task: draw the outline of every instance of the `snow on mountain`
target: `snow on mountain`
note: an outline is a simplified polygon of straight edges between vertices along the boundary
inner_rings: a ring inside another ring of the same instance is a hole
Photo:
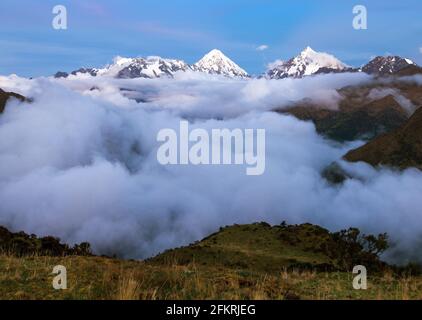
[[[230,77],[249,77],[248,73],[243,69],[226,56],[218,49],[213,49],[203,57],[203,58],[193,65],[193,69],[196,71],[202,72],[210,74],[215,74],[222,75]]]
[[[70,73],[73,75],[88,74],[92,76],[103,76],[117,78],[157,78],[165,76],[172,77],[176,71],[193,71],[192,67],[183,61],[174,59],[166,59],[159,57],[153,56],[145,58],[126,58],[118,56],[114,59],[113,63],[108,65],[101,69],[91,68],[81,68]],[[58,78],[66,77],[70,75],[64,72],[59,72],[54,76]]]
[[[118,56],[113,59],[113,63],[104,67],[104,68],[100,69],[97,71],[97,75],[102,76],[116,77],[121,70],[126,67],[133,63],[137,59],[135,58],[129,58]]]
[[[369,63],[362,67],[362,71],[370,74],[387,75],[394,74],[405,68],[409,66],[417,66],[412,60],[404,58],[397,56],[388,56],[384,57],[382,56],[378,56],[371,60]]]
[[[299,78],[319,73],[342,72],[350,69],[349,67],[333,56],[329,54],[321,52],[317,52],[308,46],[308,47],[301,52],[298,56],[287,61],[283,61],[279,60],[269,65],[269,69],[267,70],[266,77],[272,79],[280,79],[288,77]]]
[[[182,60],[172,59],[165,59],[160,57],[152,56],[145,58],[126,58],[118,56],[114,59],[113,63],[108,65],[103,68],[81,68],[72,72],[71,75],[77,75],[104,76],[108,77],[129,79],[134,78],[150,78],[173,77],[176,72],[200,72],[231,77],[249,78],[249,74],[221,52],[220,50],[214,49],[208,53],[200,60],[191,66]],[[277,60],[270,64],[265,75],[266,79],[300,78],[311,75],[326,73],[355,72],[362,71],[369,74],[388,75],[394,74],[405,69],[410,72],[407,67],[411,66],[414,73],[422,73],[422,69],[409,59],[399,57],[399,56],[376,57],[360,69],[352,68],[342,62],[332,55],[321,52],[316,52],[308,46],[297,56],[287,61]],[[55,78],[65,78],[70,75],[65,72],[57,72]]]
[[[129,64],[125,66],[117,73],[116,78],[159,78],[164,76],[173,77],[174,73],[180,71],[184,71],[192,70],[191,66],[181,60],[169,59],[164,59],[160,57],[150,57],[146,58],[137,58],[132,60]]]
[[[72,71],[70,74],[76,76],[76,75],[87,74],[93,76],[97,76],[97,74],[100,69],[92,68],[80,68],[80,69]],[[56,78],[66,78],[70,75],[66,72],[59,71],[53,76]]]
[[[174,73],[180,71],[188,71],[203,72],[209,74],[216,74],[231,77],[248,77],[247,72],[241,68],[235,63],[218,50],[214,49],[206,55],[194,65],[190,65],[181,60],[171,59],[167,59],[153,56],[145,58],[132,58],[116,57],[113,63],[101,69],[91,68],[82,68],[72,72],[71,75],[88,74],[92,76],[105,76],[119,78],[157,78],[165,76],[169,77],[173,77]],[[70,74],[63,72],[59,72],[54,76],[58,77],[66,77]]]

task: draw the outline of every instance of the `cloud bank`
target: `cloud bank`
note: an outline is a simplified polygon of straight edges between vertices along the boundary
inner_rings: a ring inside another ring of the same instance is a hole
[[[345,152],[362,142],[339,145],[326,140],[317,134],[312,123],[267,111],[306,97],[335,100],[335,88],[371,80],[361,75],[329,75],[296,80],[232,80],[216,77],[182,74],[176,79],[132,80],[80,77],[58,80],[42,78],[31,80],[14,77],[0,77],[0,87],[35,98],[32,104],[10,103],[0,118],[0,225],[41,235],[55,235],[70,243],[89,240],[96,253],[113,254],[128,258],[145,258],[169,248],[187,244],[215,231],[222,225],[263,221],[276,224],[286,220],[290,223],[316,223],[333,230],[355,226],[366,232],[389,232],[395,245],[389,256],[401,262],[420,257],[418,247],[422,238],[422,222],[421,209],[422,172],[410,170],[399,173],[386,169],[376,170],[364,164],[342,164],[345,168],[361,179],[348,180],[343,186],[330,186],[319,173],[333,161],[338,161]],[[191,128],[266,129],[266,172],[261,176],[246,176],[244,166],[161,166],[156,159],[157,148],[156,135],[162,127],[178,130],[180,119],[189,119]]]

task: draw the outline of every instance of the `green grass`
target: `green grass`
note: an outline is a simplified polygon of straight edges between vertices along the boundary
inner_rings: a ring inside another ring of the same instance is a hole
[[[62,258],[44,257],[30,257],[20,258],[0,255],[0,299],[7,299],[284,299],[288,298],[313,299],[422,299],[422,277],[397,277],[388,273],[374,276],[368,275],[368,290],[354,290],[352,286],[353,274],[344,272],[286,271],[275,273],[252,272],[247,270],[209,266],[187,265],[153,265],[141,262],[127,261],[97,257],[66,257]],[[56,264],[61,264],[67,267],[68,277],[68,290],[54,290],[51,284],[53,277],[51,271]]]
[[[401,276],[389,269],[373,272],[368,268],[368,290],[353,290],[352,283],[354,275],[350,272],[334,271],[328,272],[318,271],[316,267],[322,264],[336,265],[336,261],[331,259],[321,248],[330,241],[330,233],[322,228],[308,224],[297,226],[271,226],[262,223],[249,225],[237,225],[225,228],[201,241],[186,247],[167,251],[147,261],[132,261],[92,256],[68,256],[64,257],[32,256],[17,257],[9,254],[0,255],[0,299],[237,299],[422,299],[422,277]],[[52,286],[53,275],[51,273],[54,266],[59,264],[67,267],[68,283],[68,290],[54,290]]]
[[[186,247],[170,250],[148,261],[153,264],[185,264],[194,263],[198,265],[244,269],[270,273],[281,271],[285,268],[299,264],[309,264],[316,265],[333,263],[330,259],[319,250],[319,246],[327,239],[327,235],[316,226],[304,225],[293,232],[289,232],[281,227],[273,227],[263,223],[248,225],[237,225],[225,228],[201,241]]]

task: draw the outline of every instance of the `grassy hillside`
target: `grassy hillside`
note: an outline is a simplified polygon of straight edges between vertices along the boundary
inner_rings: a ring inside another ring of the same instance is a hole
[[[364,250],[365,244],[364,236],[355,229],[345,230],[341,233],[331,233],[327,230],[313,224],[291,225],[281,225],[271,226],[265,223],[256,223],[249,225],[237,225],[221,228],[219,232],[213,234],[199,242],[186,247],[167,251],[147,262],[154,264],[175,264],[181,265],[190,264],[220,266],[225,268],[249,270],[267,273],[276,273],[286,269],[299,269],[323,271],[350,270],[355,264],[364,263],[375,271],[383,269],[384,265],[375,254]],[[381,242],[384,235],[380,235]]]
[[[418,109],[407,122],[398,129],[387,134],[381,136],[369,142],[363,146],[347,153],[344,158],[348,161],[353,162],[364,161],[374,166],[385,165],[396,167],[402,169],[410,167],[422,168],[422,109]]]
[[[369,252],[369,248],[360,248],[355,251],[357,242],[349,241],[347,251],[356,253],[373,264],[368,267],[368,290],[354,290],[352,286],[353,274],[344,269],[344,261],[349,261],[347,255],[329,252],[333,248],[341,250],[345,240],[353,238],[355,228],[348,232],[330,233],[324,229],[308,224],[296,226],[281,225],[272,227],[264,223],[248,225],[237,225],[225,228],[201,241],[186,247],[167,251],[147,261],[132,261],[93,256],[56,256],[29,255],[15,256],[12,251],[0,255],[0,299],[7,299],[422,299],[422,277],[404,273],[398,273],[395,269],[379,263],[375,255]],[[66,265],[68,276],[68,290],[53,290],[51,283],[54,275],[51,274],[54,265]],[[363,234],[356,238],[366,245]]]
[[[406,111],[396,102],[393,96],[389,95],[381,99],[364,104],[361,107],[357,108],[352,105],[352,99],[347,100],[347,107],[344,106],[338,110],[325,109],[314,105],[299,105],[286,110],[285,112],[293,115],[299,119],[304,120],[312,120],[316,126],[316,130],[321,134],[331,139],[339,141],[350,141],[363,138],[372,138],[377,136],[382,133],[391,131],[403,124],[408,118]],[[345,101],[342,105],[346,105]]]
[[[323,267],[334,268],[329,257],[322,253],[319,247],[326,241],[326,234],[318,234],[319,229],[310,225],[304,225],[299,232],[308,233],[308,241],[303,242],[304,235],[300,234],[293,235],[279,227],[271,227],[265,224],[254,224],[250,225],[237,225],[230,227],[222,228],[219,232],[212,235],[199,242],[187,247],[170,250],[148,261],[153,264],[175,264],[183,265],[194,263],[205,266],[210,265],[234,269],[244,269],[270,273],[280,271],[284,268],[296,265],[310,265]]]
[[[416,108],[422,106],[422,93],[421,86],[415,82],[405,81],[399,81],[392,77],[389,82],[378,79],[366,85],[348,86],[337,90],[339,97],[338,106],[326,105],[322,102],[306,99],[297,102],[286,108],[274,109],[278,112],[290,114],[301,120],[312,121],[319,133],[331,139],[343,142],[361,139],[370,140],[382,134],[390,132],[398,128],[406,122],[411,114],[404,107],[403,98]],[[402,75],[411,74],[413,68],[405,68]]]

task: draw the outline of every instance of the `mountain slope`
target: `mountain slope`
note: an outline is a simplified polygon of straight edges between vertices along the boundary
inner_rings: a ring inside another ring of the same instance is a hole
[[[362,71],[369,74],[381,75],[382,76],[397,74],[402,70],[410,66],[417,66],[414,62],[409,59],[404,58],[397,56],[388,56],[384,57],[382,56],[378,56],[371,60],[369,63],[362,67]]]
[[[193,69],[196,71],[212,74],[222,75],[230,77],[248,77],[248,73],[226,56],[218,49],[213,49],[203,57],[203,58],[193,65]]]
[[[422,74],[422,67],[419,66],[415,64],[410,65],[406,66],[405,67],[399,70],[396,74],[399,76],[410,76],[418,74]]]
[[[342,62],[330,54],[315,51],[311,48],[307,47],[297,56],[285,62],[280,62],[272,64],[267,71],[266,77],[270,79],[281,79],[289,77],[298,78],[320,73],[341,72],[352,71],[352,69]]]
[[[422,104],[422,97],[415,92],[421,92],[420,86],[408,84],[405,85],[401,84],[397,86],[391,84],[391,87],[384,87],[382,83],[375,82],[371,84],[363,86],[351,86],[337,90],[341,99],[338,103],[338,108],[333,108],[311,100],[303,100],[298,102],[287,108],[281,108],[273,110],[277,112],[290,114],[301,120],[310,121],[314,122],[317,131],[327,137],[334,140],[341,141],[350,141],[358,139],[371,139],[383,133],[396,129],[406,122],[409,117],[409,110],[405,109],[398,101],[406,105],[414,103],[417,105]]]
[[[116,77],[119,78],[159,78],[165,76],[169,77],[173,77],[174,73],[180,71],[184,72],[193,69],[183,61],[179,60],[169,59],[165,59],[158,57],[149,57],[147,58],[138,58],[134,59],[130,64],[121,69],[118,73]]]
[[[325,241],[325,230],[310,225],[296,228],[296,234],[293,240],[288,238],[288,232],[280,227],[272,227],[263,223],[251,225],[237,225],[220,229],[220,231],[209,236],[201,241],[186,247],[170,250],[147,261],[153,264],[160,264],[171,262],[183,265],[194,262],[200,265],[215,265],[230,268],[250,269],[263,272],[274,272],[281,271],[283,267],[298,265],[311,265],[322,268],[335,269],[335,266],[331,265],[328,257],[318,250],[319,241],[301,242],[302,229]],[[281,238],[284,232],[287,239]]]
[[[55,75],[56,78],[65,78],[71,75],[77,75],[86,74],[92,76],[104,76],[120,78],[148,78],[173,77],[175,72],[182,71],[192,71],[229,77],[250,78],[247,72],[217,49],[213,49],[197,62],[191,66],[182,60],[172,59],[165,59],[160,57],[134,58],[115,57],[113,63],[103,68],[81,68],[70,73],[58,71]],[[396,75],[401,76],[418,74],[422,74],[422,68],[418,66],[411,60],[397,56],[377,57],[359,69],[348,66],[332,55],[322,52],[317,52],[308,46],[297,56],[287,61],[277,61],[269,65],[268,69],[264,75],[268,79],[301,78],[305,76],[330,73],[360,72],[382,76]]]
[[[220,50],[214,49],[204,56],[203,58],[193,65],[188,64],[182,60],[172,59],[166,59],[154,56],[145,58],[130,58],[116,57],[112,64],[100,69],[96,68],[81,68],[71,72],[70,75],[76,75],[86,74],[92,76],[103,76],[128,79],[137,78],[150,78],[173,77],[175,73],[180,71],[184,72],[188,71],[201,72],[209,74],[223,75],[229,77],[239,77],[244,78],[249,77],[248,73],[223,54]],[[59,71],[55,74],[55,78],[67,78],[69,75],[68,73]]]
[[[181,60],[169,59],[164,59],[160,57],[134,58],[130,58],[116,57],[113,63],[101,69],[93,68],[81,68],[71,72],[71,75],[89,74],[94,77],[97,76],[102,76],[127,79],[128,78],[159,78],[164,76],[169,77],[173,77],[174,73],[178,71],[185,71],[192,70],[191,66]],[[65,78],[70,75],[62,71],[55,74],[55,78]]]
[[[381,136],[369,142],[363,146],[347,153],[344,157],[345,160],[352,162],[364,161],[374,166],[381,165],[385,165],[397,167],[403,169],[410,167],[416,167],[422,170],[422,108],[419,108],[407,122],[398,129],[394,131]]]
[[[14,98],[19,100],[21,101],[25,101],[26,99],[26,98],[19,94],[18,94],[11,92],[6,92],[1,89],[0,90],[0,113],[2,113],[4,111],[6,104],[10,98]]]

